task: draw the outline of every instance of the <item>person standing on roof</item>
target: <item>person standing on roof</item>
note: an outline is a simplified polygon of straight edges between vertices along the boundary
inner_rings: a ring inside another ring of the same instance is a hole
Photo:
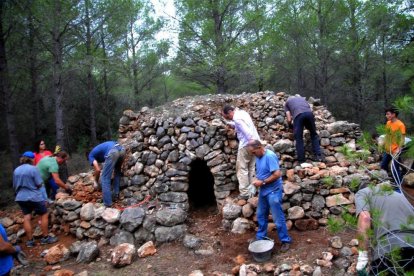
[[[101,182],[103,198],[103,202],[106,207],[112,206],[113,199],[118,198],[119,194],[120,181],[121,173],[121,167],[125,154],[125,149],[121,145],[114,141],[108,141],[98,145],[93,148],[87,156],[90,165],[94,167],[95,172],[94,174],[96,182],[99,183],[99,179],[102,171],[102,178]],[[111,190],[111,177],[114,170],[113,193]],[[99,163],[104,163],[101,171]]]
[[[316,131],[315,119],[309,104],[304,97],[298,96],[290,96],[287,100],[285,104],[285,110],[288,124],[291,125],[293,120],[293,129],[294,137],[296,144],[296,148],[297,156],[299,163],[305,162],[305,155],[303,137],[303,131],[305,127],[310,133],[312,145],[313,152],[315,156],[315,161],[323,162],[324,160],[320,147],[319,141],[319,137]]]
[[[225,119],[230,120],[227,124],[234,128],[235,128],[239,142],[236,166],[236,172],[239,185],[240,199],[247,199],[250,197],[249,186],[253,181],[255,173],[255,159],[254,155],[250,154],[247,148],[248,140],[260,140],[257,130],[250,116],[247,112],[229,105],[225,105],[222,111],[222,115]]]

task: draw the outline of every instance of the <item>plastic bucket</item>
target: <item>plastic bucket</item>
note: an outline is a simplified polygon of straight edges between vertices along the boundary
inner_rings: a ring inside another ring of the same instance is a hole
[[[271,258],[271,254],[274,246],[274,241],[269,239],[265,240],[257,240],[249,244],[248,250],[252,253],[253,257],[256,262],[263,262],[267,261]]]

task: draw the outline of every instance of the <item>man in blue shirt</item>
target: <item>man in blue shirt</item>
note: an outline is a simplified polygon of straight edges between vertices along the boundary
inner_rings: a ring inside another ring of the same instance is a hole
[[[13,267],[14,263],[13,262],[13,255],[15,255],[21,250],[19,246],[14,247],[8,242],[8,238],[5,230],[1,223],[0,226],[0,276],[3,276],[10,275],[10,272]]]
[[[90,165],[94,167],[95,173],[94,173],[96,182],[99,182],[99,178],[101,173],[101,169],[98,163],[103,163],[102,176],[101,187],[102,185],[103,202],[106,207],[110,207],[112,204],[111,177],[114,170],[113,194],[113,198],[117,198],[119,194],[119,190],[121,173],[121,166],[125,155],[125,151],[123,147],[114,141],[108,141],[98,145],[92,149],[88,155],[88,160]]]
[[[58,239],[48,234],[48,212],[46,206],[45,199],[42,192],[43,180],[37,167],[33,166],[34,156],[33,152],[25,152],[20,159],[21,165],[14,170],[13,177],[13,185],[16,195],[15,201],[18,203],[24,215],[24,220],[23,227],[29,240],[26,243],[27,247],[32,247],[36,244],[33,239],[31,220],[33,212],[41,216],[41,228],[43,236],[41,240],[41,244],[48,244],[56,242]]]
[[[279,239],[282,243],[281,251],[285,252],[289,249],[289,245],[291,242],[291,238],[288,233],[285,219],[282,207],[283,188],[280,168],[278,159],[275,153],[267,149],[265,149],[259,140],[251,140],[248,144],[249,151],[256,156],[256,180],[254,180],[252,184],[259,188],[259,200],[257,209],[258,229],[256,236],[258,240],[263,239],[267,236],[268,216],[270,210],[277,229]]]

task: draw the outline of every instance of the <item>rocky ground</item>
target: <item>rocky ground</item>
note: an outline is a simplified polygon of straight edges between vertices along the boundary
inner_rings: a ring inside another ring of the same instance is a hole
[[[285,253],[278,252],[280,245],[277,241],[271,259],[264,264],[255,262],[248,250],[248,240],[254,236],[254,231],[250,231],[244,234],[234,234],[223,229],[221,225],[221,217],[213,207],[190,212],[189,220],[189,230],[184,242],[178,242],[156,245],[156,254],[141,258],[135,253],[131,260],[131,264],[118,268],[114,267],[112,254],[115,250],[114,246],[89,243],[83,258],[88,258],[96,246],[99,256],[93,256],[91,263],[78,263],[76,257],[73,253],[75,238],[70,235],[60,234],[58,244],[45,246],[40,245],[30,249],[23,247],[29,257],[30,264],[25,267],[16,267],[16,275],[111,275],[115,273],[119,275],[235,275],[239,271],[241,275],[345,275],[346,271],[344,267],[348,268],[348,275],[352,275],[354,267],[351,263],[356,259],[353,241],[355,233],[351,230],[345,230],[335,238],[324,228],[312,231],[301,232],[296,230],[290,230],[294,242],[289,251]],[[272,231],[269,236],[277,240],[276,232]],[[42,253],[49,249],[48,255],[41,257]],[[53,255],[50,251],[57,251]],[[48,260],[52,264],[47,264]]]

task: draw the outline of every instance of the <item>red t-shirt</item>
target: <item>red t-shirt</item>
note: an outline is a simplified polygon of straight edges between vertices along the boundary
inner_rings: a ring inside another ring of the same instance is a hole
[[[42,153],[36,153],[35,151],[34,165],[37,165],[38,163],[43,157],[48,156],[52,156],[52,152],[48,150],[46,150]]]

